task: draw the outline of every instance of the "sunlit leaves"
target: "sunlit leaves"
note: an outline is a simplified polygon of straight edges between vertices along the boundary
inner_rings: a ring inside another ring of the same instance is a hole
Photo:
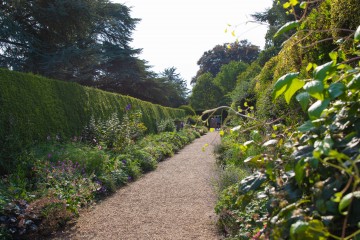
[[[354,40],[357,42],[360,41],[360,25],[359,25],[356,31],[354,36]]]
[[[275,33],[274,38],[276,38],[281,35],[293,29],[298,27],[299,25],[299,21],[292,21],[290,22],[289,22],[285,24]]]
[[[341,200],[338,207],[340,213],[344,214],[342,215],[347,215],[348,213],[348,208],[354,198],[360,198],[360,191],[354,191],[356,192],[352,192],[344,196]]]
[[[289,0],[289,1],[283,4],[283,8],[287,9],[287,8],[296,6],[299,2],[298,0]]]
[[[285,75],[278,79],[274,86],[275,95],[274,98],[275,99],[284,93],[286,102],[289,103],[293,95],[300,89],[305,85],[304,81],[297,79],[299,73],[290,73]]]
[[[278,142],[278,140],[276,139],[272,139],[267,141],[261,146],[266,147],[272,145],[276,145]]]
[[[307,3],[308,2],[304,1],[300,3],[300,8],[302,9],[306,9],[307,5]]]
[[[225,133],[222,129],[219,133],[220,136],[223,137]]]
[[[316,151],[322,154],[327,155],[329,154],[334,144],[333,140],[332,139],[328,134],[323,140],[319,140],[315,141],[314,146]]]

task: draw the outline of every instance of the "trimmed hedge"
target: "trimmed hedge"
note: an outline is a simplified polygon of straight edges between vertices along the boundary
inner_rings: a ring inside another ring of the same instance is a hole
[[[0,173],[12,166],[10,163],[19,151],[38,142],[45,141],[50,135],[51,139],[57,135],[62,139],[68,139],[75,136],[79,136],[85,127],[89,122],[92,116],[97,120],[107,120],[115,111],[121,119],[127,106],[139,110],[143,113],[143,121],[147,129],[148,133],[156,133],[156,122],[166,119],[173,119],[185,117],[186,114],[184,110],[169,108],[143,101],[127,96],[102,91],[94,88],[84,87],[74,83],[52,80],[39,76],[11,71],[0,68]]]

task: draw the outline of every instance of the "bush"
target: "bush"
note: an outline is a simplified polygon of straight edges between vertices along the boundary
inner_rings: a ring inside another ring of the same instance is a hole
[[[226,165],[219,169],[218,173],[218,177],[215,183],[218,194],[219,194],[224,190],[230,186],[235,184],[239,182],[247,176],[249,175],[249,171],[246,170],[233,165]]]
[[[141,150],[137,150],[131,153],[134,159],[138,162],[143,173],[145,173],[153,170],[156,169],[157,165],[157,162],[155,158],[149,153],[145,151]]]
[[[162,120],[157,123],[157,133],[166,132],[174,132],[176,130],[176,126],[174,122],[174,120],[170,119],[166,119],[168,120]]]

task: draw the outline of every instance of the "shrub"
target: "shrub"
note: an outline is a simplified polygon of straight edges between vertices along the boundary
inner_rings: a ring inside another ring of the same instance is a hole
[[[128,180],[131,181],[138,179],[142,174],[140,163],[136,160],[129,154],[122,154],[120,159],[123,165],[122,169],[129,175]]]
[[[37,188],[42,191],[40,195],[49,196],[66,201],[69,210],[70,210],[77,214],[80,207],[87,206],[93,199],[97,190],[101,187],[99,183],[91,181],[96,175],[87,175],[82,167],[77,163],[76,164],[69,160],[65,161],[61,161],[54,163],[45,162],[36,166],[34,169],[37,181]]]
[[[133,157],[139,164],[142,171],[143,172],[145,173],[153,170],[156,169],[157,165],[157,162],[155,158],[149,153],[145,151],[141,150],[137,150],[131,153],[131,154]]]
[[[157,131],[158,133],[165,132],[174,132],[176,130],[176,126],[174,122],[174,120],[170,119],[166,120],[161,120],[161,121],[157,123]]]
[[[221,168],[219,168],[219,170],[217,174],[218,176],[215,183],[218,194],[219,194],[224,190],[230,186],[235,184],[239,182],[247,176],[249,175],[249,171],[245,169],[237,167],[238,166],[231,165],[227,164],[229,165],[224,166]]]

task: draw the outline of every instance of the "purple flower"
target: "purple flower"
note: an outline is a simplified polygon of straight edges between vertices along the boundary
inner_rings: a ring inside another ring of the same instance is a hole
[[[131,108],[131,104],[128,104],[125,108],[126,111],[129,111]]]
[[[123,165],[126,165],[127,161],[126,163],[126,160],[122,160]]]
[[[50,152],[47,156],[49,160],[52,156],[52,155]]]

